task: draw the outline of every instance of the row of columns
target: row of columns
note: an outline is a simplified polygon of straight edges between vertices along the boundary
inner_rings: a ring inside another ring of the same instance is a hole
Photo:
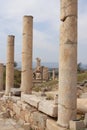
[[[60,130],[67,130],[69,126],[69,121],[71,120],[75,120],[76,118],[76,92],[77,72],[77,0],[69,0],[71,1],[66,0],[62,0],[60,1],[61,5],[61,14],[60,21],[61,19],[60,38],[60,49],[59,68],[59,87],[58,106],[58,120],[57,124],[58,124]],[[23,35],[22,54],[22,66],[21,85],[21,91],[25,93],[31,94],[32,92],[32,49],[33,25],[33,17],[31,16],[24,16],[23,21]],[[13,87],[14,73],[13,69],[14,65],[14,36],[8,36],[7,58],[6,69],[6,90],[5,92],[7,96],[10,92],[11,87]],[[2,78],[1,73],[3,73],[3,66],[4,65],[0,64],[0,72],[1,70],[0,77],[0,82]],[[1,88],[2,83],[1,81],[0,86]]]
[[[24,16],[23,19],[23,36],[22,51],[22,67],[21,82],[21,91],[25,93],[31,94],[32,92],[32,80],[33,76],[31,75],[33,75],[32,68],[32,50],[33,34],[33,17],[31,16]],[[15,36],[11,35],[8,35],[7,43],[8,41],[7,48],[7,53],[6,68],[6,82],[5,95],[9,95],[10,91],[11,93],[11,88],[13,88],[14,84],[14,46]],[[0,91],[3,90],[3,73],[4,69],[3,68],[3,64],[0,64]]]

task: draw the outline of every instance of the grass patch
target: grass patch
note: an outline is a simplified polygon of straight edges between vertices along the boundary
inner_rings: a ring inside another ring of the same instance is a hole
[[[78,82],[83,82],[81,81],[87,80],[87,72],[82,72],[84,73],[78,73],[78,77],[77,78]]]
[[[19,88],[21,83],[21,71],[20,71],[16,69],[14,69],[14,86],[15,88]],[[3,87],[5,90],[6,82],[6,67],[4,65],[4,73],[3,78],[4,76],[3,80],[4,78],[4,83]]]
[[[48,88],[46,89],[51,90],[55,88],[56,86],[57,83],[58,85],[58,81],[56,79],[55,81],[51,80],[51,81],[40,83],[39,85],[37,84],[33,86],[33,90],[37,92],[41,91],[43,88]]]
[[[47,100],[54,100],[54,98],[51,94],[47,94],[46,99]]]

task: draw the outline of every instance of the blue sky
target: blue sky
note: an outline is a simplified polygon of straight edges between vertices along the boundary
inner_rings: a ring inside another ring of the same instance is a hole
[[[15,35],[15,61],[19,62],[21,61],[21,57],[22,39],[22,31],[23,25],[22,27],[23,20],[23,16],[26,15],[31,15],[34,17],[33,22],[33,46],[33,60],[34,62],[36,57],[40,57],[43,62],[58,62],[59,58],[59,37],[60,19],[59,20],[60,12],[60,5],[59,1],[61,0],[4,0],[0,0],[0,62],[6,62],[6,55],[7,41],[7,37],[9,34],[14,35]],[[78,62],[86,63],[87,65],[87,28],[86,30],[87,24],[87,0],[77,0],[79,1],[78,18]]]

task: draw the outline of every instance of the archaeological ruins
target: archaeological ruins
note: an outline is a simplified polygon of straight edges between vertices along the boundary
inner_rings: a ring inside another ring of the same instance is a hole
[[[36,67],[33,71],[32,63],[33,55],[33,16],[29,16],[25,15],[23,18],[23,23],[22,44],[22,62],[21,79],[21,83],[20,88],[16,89],[13,89],[18,93],[19,91],[20,95],[19,96],[15,96],[15,94],[11,91],[14,87],[14,54],[15,36],[13,35],[8,35],[7,42],[7,50],[6,71],[6,86],[5,91],[4,93],[3,86],[3,82],[4,66],[1,62],[0,65],[0,109],[3,109],[4,111],[2,114],[4,113],[10,117],[10,118],[15,119],[19,121],[21,121],[23,128],[20,128],[20,130],[86,130],[87,128],[87,93],[82,93],[82,89],[77,87],[77,42],[78,42],[77,38],[78,10],[78,0],[60,0],[60,19],[61,23],[60,28],[60,44],[59,55],[60,53],[59,60],[59,82],[58,89],[59,90],[54,93],[43,90],[43,94],[41,96],[41,93],[33,91],[32,87],[34,83],[41,83],[48,82],[49,78],[49,71],[48,67],[44,66],[41,65],[41,59],[37,57],[36,60]],[[53,69],[52,72],[52,79],[54,82],[56,78],[55,73],[55,69]],[[51,97],[48,95],[50,99],[51,100],[47,100],[46,94],[50,94],[51,93],[53,97]]]
[[[33,72],[33,77],[34,81],[33,82],[37,81],[35,82],[39,81],[38,82],[44,81],[48,81],[49,79],[49,74],[48,67],[44,66],[41,65],[41,59],[40,58],[36,58],[37,63],[36,67]]]

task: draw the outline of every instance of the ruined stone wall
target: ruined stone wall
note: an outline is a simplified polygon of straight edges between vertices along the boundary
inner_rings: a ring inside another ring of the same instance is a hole
[[[49,76],[48,67],[44,67],[43,70],[43,80],[48,80]]]
[[[26,123],[30,124],[30,128],[33,130],[55,130],[53,129],[58,130],[58,128],[56,123],[57,122],[51,119],[53,118],[49,118],[51,117],[39,111],[34,107],[33,107],[30,105],[22,101],[21,101],[19,97],[8,97],[8,98],[6,97],[2,102],[0,99],[0,104],[3,104],[1,105],[4,110],[6,109],[6,110],[10,112],[11,119],[12,118],[17,119],[17,120],[21,119],[22,124],[23,122]]]

